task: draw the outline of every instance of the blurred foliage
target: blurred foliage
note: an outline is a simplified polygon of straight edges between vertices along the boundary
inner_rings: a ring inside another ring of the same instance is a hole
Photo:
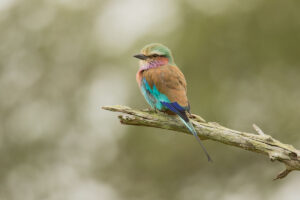
[[[209,141],[204,142],[214,160],[213,164],[208,163],[193,137],[168,131],[142,127],[128,127],[120,126],[114,114],[100,110],[100,105],[121,104],[143,108],[146,104],[135,82],[135,75],[139,64],[132,56],[146,44],[152,42],[161,42],[172,49],[175,60],[186,76],[192,112],[199,114],[209,121],[216,121],[231,128],[253,132],[250,125],[255,122],[267,133],[284,142],[293,144],[296,148],[300,147],[299,123],[300,113],[300,45],[300,2],[295,0],[258,1],[216,0],[160,1],[116,0],[106,1],[88,0],[84,1],[76,0],[3,0],[0,4],[0,124],[0,199],[146,199],[297,199],[300,176],[296,171],[283,181],[271,182],[272,177],[283,167],[268,161],[265,157]]]

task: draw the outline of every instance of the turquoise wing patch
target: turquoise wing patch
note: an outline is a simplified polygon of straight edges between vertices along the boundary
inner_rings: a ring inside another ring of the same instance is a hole
[[[153,85],[152,89],[148,83],[145,78],[143,78],[142,83],[142,88],[141,86],[142,93],[149,105],[153,108],[155,108],[159,110],[164,110],[167,108],[160,102],[170,102],[167,96],[163,94],[158,91],[155,85]]]

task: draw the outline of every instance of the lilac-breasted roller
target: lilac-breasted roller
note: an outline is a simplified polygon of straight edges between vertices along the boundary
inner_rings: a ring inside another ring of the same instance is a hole
[[[187,113],[190,113],[190,105],[187,96],[187,87],[185,78],[183,74],[180,70],[176,65],[173,58],[171,51],[165,46],[161,44],[155,43],[147,45],[142,49],[140,54],[135,55],[136,58],[140,59],[140,66],[139,70],[136,75],[136,79],[139,86],[143,95],[150,106],[155,109],[161,111],[165,112],[169,114],[175,114],[179,116],[181,120],[187,128],[196,138],[200,144],[209,161],[212,161],[204,146],[203,145],[187,115]]]

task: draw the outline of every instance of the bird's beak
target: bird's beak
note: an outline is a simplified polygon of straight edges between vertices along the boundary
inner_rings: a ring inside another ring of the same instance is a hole
[[[148,57],[143,54],[136,54],[138,55],[134,55],[133,57],[143,60],[146,60]]]

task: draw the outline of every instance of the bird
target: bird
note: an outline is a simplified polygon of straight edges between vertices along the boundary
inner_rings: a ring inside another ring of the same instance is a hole
[[[135,58],[139,59],[139,69],[136,75],[136,80],[143,96],[152,109],[160,111],[172,115],[177,115],[189,131],[194,135],[201,146],[208,160],[209,161],[213,161],[201,141],[195,129],[188,116],[190,113],[190,104],[187,95],[187,84],[184,75],[175,63],[171,50],[163,44],[157,43],[152,43],[143,47],[139,54],[134,55]]]

